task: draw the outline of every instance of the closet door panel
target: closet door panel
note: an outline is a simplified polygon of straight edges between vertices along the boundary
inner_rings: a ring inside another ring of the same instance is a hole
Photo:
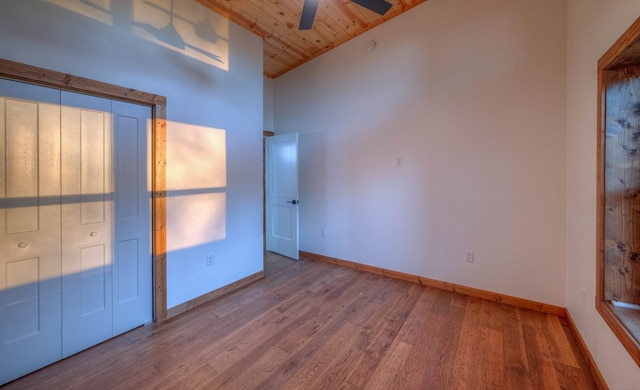
[[[114,277],[114,334],[118,334],[152,321],[152,268],[151,245],[151,205],[149,156],[151,111],[149,107],[113,101],[115,153],[115,186],[114,191],[115,213],[115,248],[116,246]]]
[[[7,382],[61,358],[61,274],[60,167],[60,92],[52,89],[0,79],[0,362],[0,383]]]
[[[113,270],[112,179],[112,133],[111,100],[67,92],[63,92],[61,112],[62,134],[62,192],[64,201],[62,207],[62,219],[63,237],[62,241],[63,297],[63,357],[68,356],[112,337],[112,274]]]

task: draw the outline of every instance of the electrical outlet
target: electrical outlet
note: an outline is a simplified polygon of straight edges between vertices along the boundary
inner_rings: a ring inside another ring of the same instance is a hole
[[[328,229],[325,228],[321,229],[321,238],[327,238],[327,230]]]
[[[474,261],[474,251],[470,250],[466,250],[465,253],[465,261],[471,263],[475,262]]]
[[[212,266],[214,263],[214,255],[212,254],[210,254],[206,256],[206,266]]]
[[[581,293],[581,298],[583,306],[586,306],[587,292],[588,291],[584,288],[582,288]]]

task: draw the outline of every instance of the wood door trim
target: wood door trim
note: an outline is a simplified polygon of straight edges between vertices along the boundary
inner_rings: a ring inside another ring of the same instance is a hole
[[[274,131],[263,130],[263,143],[262,147],[263,155],[263,252],[266,252],[266,137],[270,137],[275,135]],[[266,266],[266,258],[267,257],[263,256],[263,270]]]
[[[151,220],[152,232],[153,285],[154,295],[154,322],[161,322],[167,319],[166,274],[166,104],[166,97],[59,72],[3,59],[0,59],[0,78],[8,79],[75,92],[97,96],[149,106],[152,112],[151,147],[152,170],[151,174],[152,180],[152,215]]]

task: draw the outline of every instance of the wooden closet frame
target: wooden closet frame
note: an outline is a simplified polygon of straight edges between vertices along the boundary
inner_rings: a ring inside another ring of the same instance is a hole
[[[0,78],[18,81],[69,91],[149,106],[152,111],[151,141],[152,183],[151,195],[152,203],[151,227],[152,241],[153,287],[153,320],[157,323],[167,320],[166,273],[166,259],[167,255],[166,238],[166,97],[63,73],[7,60],[0,59]]]

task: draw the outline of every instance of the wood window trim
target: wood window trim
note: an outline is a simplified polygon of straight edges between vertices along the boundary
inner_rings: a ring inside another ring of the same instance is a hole
[[[148,106],[152,109],[151,149],[152,173],[152,215],[151,220],[154,304],[153,316],[155,322],[159,323],[167,319],[166,274],[166,103],[166,97],[71,75],[3,59],[0,59],[0,78],[9,79],[58,89],[86,94]]]
[[[596,290],[596,308],[605,321],[637,364],[640,366],[640,334],[633,334],[620,318],[615,309],[605,298],[605,210],[606,206],[605,191],[605,163],[606,111],[606,92],[608,76],[608,72],[621,70],[632,67],[638,67],[640,63],[640,17],[629,28],[598,61],[598,95],[597,116],[598,130],[597,149],[598,153],[597,178],[597,200],[596,241],[597,245]]]

